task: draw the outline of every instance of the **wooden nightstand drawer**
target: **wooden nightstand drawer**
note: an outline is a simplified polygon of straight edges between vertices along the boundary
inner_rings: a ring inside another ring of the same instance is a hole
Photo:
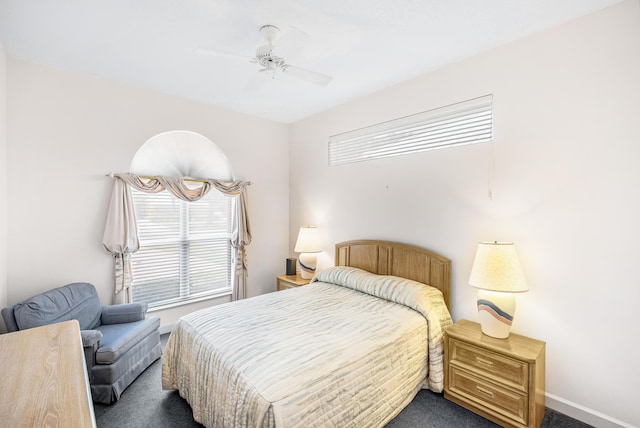
[[[512,359],[486,350],[470,344],[453,339],[449,340],[450,363],[453,365],[459,365],[478,374],[495,377],[495,380],[502,382],[525,393],[528,391],[528,363],[521,361]]]
[[[507,389],[489,382],[469,372],[452,367],[451,366],[449,374],[449,390],[463,398],[470,399],[472,403],[479,404],[489,410],[492,410],[522,425],[528,425],[528,396]]]

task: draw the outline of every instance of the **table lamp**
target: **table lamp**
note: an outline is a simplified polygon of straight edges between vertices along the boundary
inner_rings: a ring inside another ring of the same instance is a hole
[[[528,286],[521,268],[514,244],[510,242],[479,242],[469,281],[470,285],[479,289],[478,294],[477,306],[482,332],[489,336],[497,338],[508,338],[515,312],[515,300],[514,293],[528,291]]]
[[[300,228],[296,243],[294,250],[296,252],[301,253],[298,260],[300,267],[301,278],[306,279],[312,278],[315,273],[317,262],[317,253],[322,251],[317,227],[313,226],[304,226]]]

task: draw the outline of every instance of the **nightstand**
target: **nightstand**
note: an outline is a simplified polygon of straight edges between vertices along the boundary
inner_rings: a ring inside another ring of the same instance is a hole
[[[311,279],[302,279],[299,274],[296,275],[277,275],[277,291],[285,290],[286,289],[293,288],[306,285],[310,283]]]
[[[545,410],[545,342],[512,333],[507,339],[497,339],[482,334],[480,324],[465,320],[460,320],[445,331],[445,386],[444,397],[472,411],[505,427],[539,427],[543,419]]]

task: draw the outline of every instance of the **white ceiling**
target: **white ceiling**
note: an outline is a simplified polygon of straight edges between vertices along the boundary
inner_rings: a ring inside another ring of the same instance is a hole
[[[162,92],[285,123],[289,123],[413,77],[616,3],[620,0],[222,0],[0,0],[0,40],[10,56]],[[237,58],[195,54],[198,47],[221,50],[252,56],[263,40],[257,30],[266,23],[281,27],[282,35],[275,52],[290,64],[333,76],[333,81],[326,87],[317,86],[281,73],[271,80],[258,71],[260,67]]]

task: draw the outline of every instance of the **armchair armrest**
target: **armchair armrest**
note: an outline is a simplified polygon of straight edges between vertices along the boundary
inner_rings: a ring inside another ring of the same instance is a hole
[[[105,325],[114,324],[118,324],[139,321],[145,319],[145,314],[147,310],[147,303],[131,303],[129,304],[122,304],[106,306],[102,306],[101,324]]]
[[[80,332],[84,353],[87,372],[90,381],[91,383],[93,379],[92,368],[95,364],[95,356],[96,352],[100,345],[100,341],[103,336],[102,332],[98,330],[81,330]]]
[[[85,348],[89,347],[93,347],[94,345],[98,345],[103,336],[102,332],[98,330],[81,330],[81,334],[82,344]]]

